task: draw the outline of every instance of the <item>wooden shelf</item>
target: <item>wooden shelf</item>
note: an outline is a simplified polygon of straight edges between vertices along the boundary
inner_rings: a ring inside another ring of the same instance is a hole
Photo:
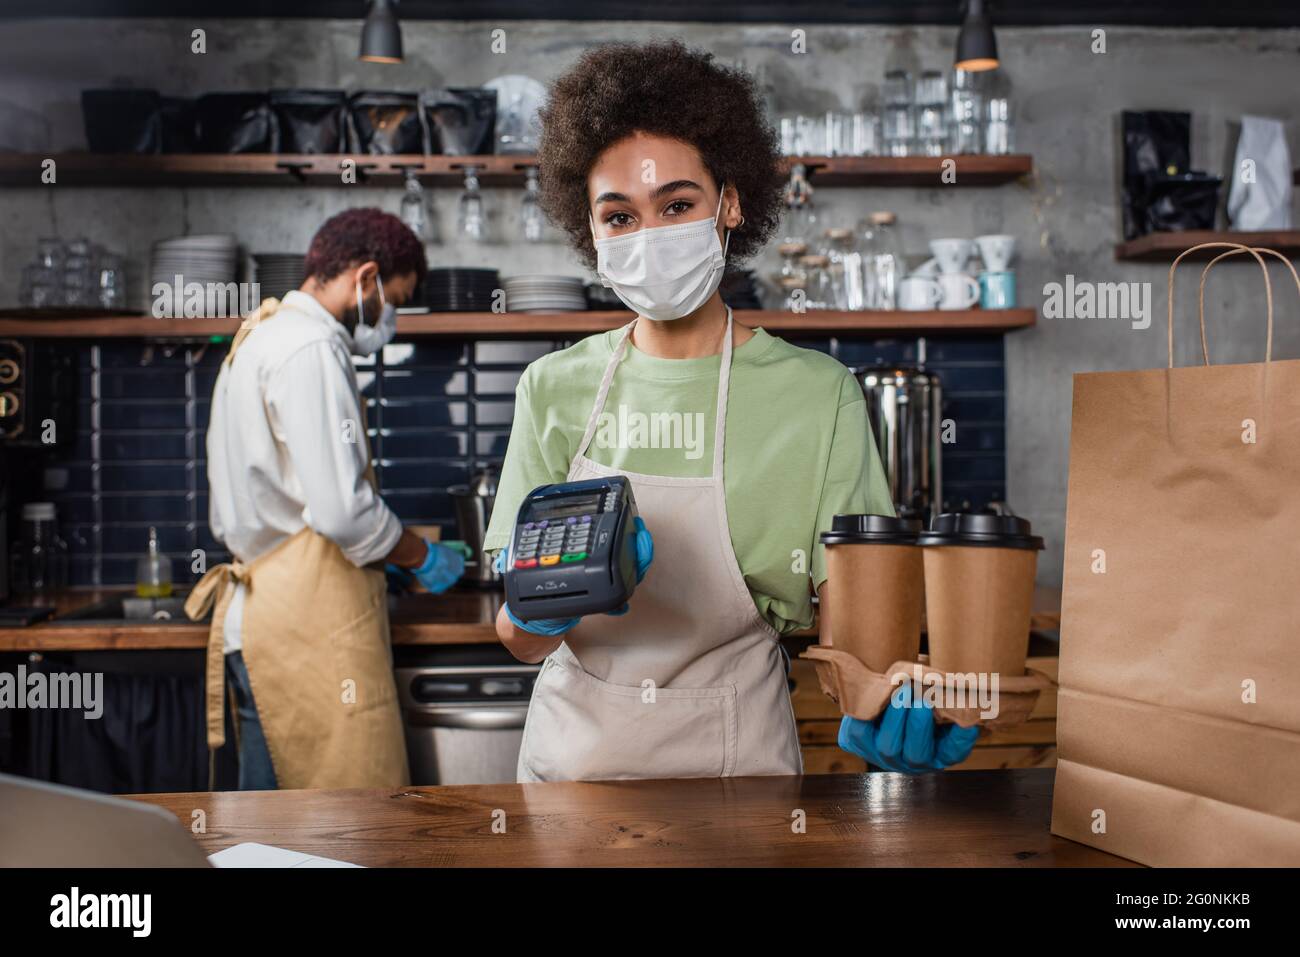
[[[1034,309],[1001,310],[852,312],[812,311],[801,315],[783,311],[736,310],[736,319],[749,326],[760,326],[772,333],[882,335],[1000,334],[1034,326],[1037,317]],[[517,338],[572,338],[616,328],[630,321],[631,313],[619,310],[544,314],[506,313],[431,313],[398,316],[399,337]],[[234,335],[240,319],[159,319],[137,314],[94,318],[0,318],[0,336],[79,339],[128,338],[197,340]]]
[[[461,184],[466,165],[478,166],[480,181],[486,185],[512,185],[524,182],[523,169],[536,164],[533,156],[476,156],[269,154],[163,154],[159,155],[99,154],[82,152],[45,157],[35,154],[0,153],[0,186],[39,186],[43,161],[48,158],[55,160],[58,185],[77,186],[284,186],[296,184],[343,185],[345,163],[353,164],[357,183],[400,183],[407,169],[415,169],[422,181]]]
[[[460,185],[467,165],[476,165],[483,185],[521,185],[525,169],[537,163],[532,155],[452,156],[397,155],[187,154],[135,155],[77,153],[52,155],[0,153],[0,187],[40,187],[44,160],[54,159],[58,186],[233,186],[342,185],[345,162],[354,164],[357,183],[399,184],[408,169],[414,169],[421,180],[434,185]],[[926,157],[806,157],[785,159],[784,163],[802,162],[809,167],[814,184],[833,186],[873,185],[878,186],[988,186],[1010,182],[1032,171],[1032,158],[1025,155],[993,156],[954,156],[956,180],[951,184],[941,183],[942,159]]]
[[[910,186],[927,187],[950,186],[991,186],[1009,183],[1031,174],[1033,170],[1032,156],[1023,154],[1006,155],[957,155],[949,157],[804,157],[787,159],[787,164],[802,163],[809,167],[813,186]],[[952,160],[954,177],[952,184],[942,181],[943,165],[946,159]]]
[[[1300,255],[1300,230],[1242,231],[1192,230],[1188,231],[1152,233],[1134,240],[1116,244],[1115,259],[1123,261],[1156,262],[1170,262],[1186,249],[1202,243],[1215,242],[1226,242],[1270,248],[1290,257]],[[1211,249],[1197,252],[1192,258],[1205,260],[1226,251],[1225,249]],[[1253,262],[1253,258],[1243,253],[1228,261]]]

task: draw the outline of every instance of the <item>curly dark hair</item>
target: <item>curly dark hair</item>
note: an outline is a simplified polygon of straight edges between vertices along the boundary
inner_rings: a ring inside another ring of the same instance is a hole
[[[731,232],[728,256],[740,260],[757,253],[779,225],[784,177],[779,168],[778,137],[764,116],[757,87],[747,73],[717,65],[709,52],[688,50],[678,39],[640,44],[610,42],[584,52],[575,65],[552,83],[541,117],[542,128],[539,152],[541,205],[551,220],[568,234],[571,243],[587,265],[594,266],[596,258],[588,223],[587,177],[596,159],[607,147],[636,132],[670,137],[694,146],[720,189],[724,182],[737,188],[744,224]]]
[[[323,224],[312,239],[305,261],[305,274],[322,282],[329,281],[352,265],[372,260],[378,264],[380,275],[386,279],[415,273],[417,284],[423,280],[427,267],[423,245],[417,236],[396,216],[376,208],[355,208],[336,214]]]

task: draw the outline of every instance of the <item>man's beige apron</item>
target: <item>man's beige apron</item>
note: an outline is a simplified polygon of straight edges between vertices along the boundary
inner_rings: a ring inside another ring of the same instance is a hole
[[[802,774],[802,761],[779,636],[759,614],[738,566],[727,522],[723,474],[728,388],[732,354],[732,317],[729,309],[718,383],[712,474],[706,478],[678,478],[615,470],[586,458],[617,367],[625,354],[633,324],[628,324],[604,373],[584,435],[568,472],[569,481],[624,474],[631,481],[638,509],[655,540],[655,559],[624,616],[589,615],[566,634],[564,644],[545,660],[532,695],[517,770],[519,781],[583,780]]]
[[[213,610],[207,653],[206,712],[208,745],[213,751],[224,744],[224,675],[223,624],[237,581],[246,587],[241,630],[242,652],[279,789],[405,786],[410,780],[392,666],[385,579],[382,569],[354,567],[332,541],[307,527],[249,563],[236,561],[211,568],[186,600],[186,613],[195,620]],[[270,299],[243,324],[225,361],[231,363],[248,332],[274,314],[279,304]],[[373,470],[368,468],[366,477],[374,485]],[[365,402],[357,396],[364,421]],[[363,420],[362,441],[368,442]]]

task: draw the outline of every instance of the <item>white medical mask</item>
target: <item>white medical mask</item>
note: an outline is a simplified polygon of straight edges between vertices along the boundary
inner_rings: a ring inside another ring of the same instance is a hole
[[[354,355],[371,355],[380,349],[393,339],[396,331],[396,307],[386,302],[381,277],[376,273],[376,281],[382,308],[376,324],[372,327],[365,324],[362,289],[359,277],[356,282],[357,310],[358,320],[352,334],[352,345],[351,350]]]
[[[725,268],[726,246],[720,243],[716,228],[722,201],[721,193],[714,219],[643,229],[628,235],[596,240],[593,222],[592,233],[597,255],[597,273],[606,287],[611,288],[622,302],[638,314],[657,321],[667,321],[681,318],[694,312],[706,302],[719,286]]]

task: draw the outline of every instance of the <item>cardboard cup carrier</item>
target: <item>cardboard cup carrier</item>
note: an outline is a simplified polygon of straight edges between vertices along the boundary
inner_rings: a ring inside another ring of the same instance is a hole
[[[1014,516],[975,514],[938,515],[929,531],[921,531],[920,522],[877,515],[837,515],[821,539],[826,547],[828,599],[821,611],[820,641],[800,656],[814,661],[822,690],[835,700],[844,714],[866,721],[879,716],[900,680],[924,681],[955,691],[963,680],[953,675],[999,673],[998,715],[989,719],[975,706],[935,707],[936,722],[1006,727],[1027,719],[1041,691],[1053,685],[1044,674],[1025,670],[1037,554],[1043,541],[1031,535],[1029,522]],[[925,607],[931,654],[920,656],[921,610]]]

